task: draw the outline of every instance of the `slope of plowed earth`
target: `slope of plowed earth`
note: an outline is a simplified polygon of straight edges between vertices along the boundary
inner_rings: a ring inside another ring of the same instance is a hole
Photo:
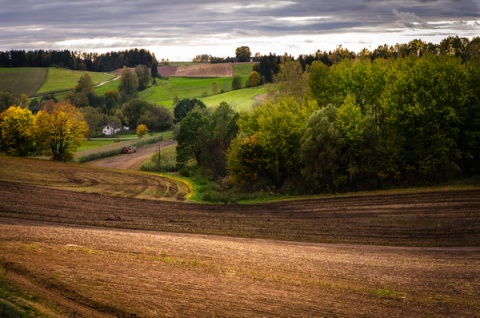
[[[159,67],[158,70],[161,76],[166,77],[174,76],[183,77],[229,77],[233,76],[233,68],[231,63],[221,63],[217,64],[198,64],[183,66],[179,66]]]
[[[68,226],[0,217],[0,264],[8,281],[40,298],[41,302],[57,307],[60,317],[97,317],[110,316],[125,317],[129,314],[135,314],[139,317],[480,317],[480,248],[413,248],[302,243],[169,233]]]
[[[189,189],[181,183],[150,174],[117,171],[84,166],[4,157],[0,157],[0,216],[75,224],[92,225],[189,233],[196,233],[326,243],[343,243],[412,246],[480,246],[480,190],[446,191],[415,193],[351,196],[290,201],[253,205],[220,205],[190,204],[139,199],[154,199],[171,198],[179,193],[186,193]]]
[[[43,160],[25,159],[0,156],[0,180],[7,182],[0,185],[1,189],[8,188],[8,182],[16,182],[27,183],[35,188],[46,190],[46,194],[53,189],[59,189],[71,191],[124,197],[128,200],[132,198],[160,200],[175,200],[179,197],[183,197],[189,193],[189,187],[182,182],[152,174],[130,171],[110,170],[76,164],[66,164]],[[28,192],[18,195],[24,195],[18,200],[29,200],[30,196]],[[55,197],[44,196],[46,200],[56,201]],[[78,203],[70,202],[74,207],[79,205]],[[1,201],[6,203],[4,197]]]

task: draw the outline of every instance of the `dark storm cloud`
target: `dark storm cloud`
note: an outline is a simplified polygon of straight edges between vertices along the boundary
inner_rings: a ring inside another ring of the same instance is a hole
[[[272,1],[225,1],[219,2],[210,0],[194,1],[114,0],[95,1],[91,0],[50,1],[44,0],[0,0],[0,50],[16,49],[57,48],[70,45],[79,45],[78,49],[86,48],[91,49],[114,47],[161,45],[176,45],[197,43],[220,34],[226,37],[244,36],[273,37],[282,35],[343,33],[356,29],[366,32],[390,32],[396,28],[436,29],[442,27],[442,21],[448,25],[467,32],[466,36],[472,36],[472,32],[478,31],[480,16],[478,0],[395,0],[391,1],[375,0],[351,1],[344,0],[326,1],[310,0]],[[473,23],[460,25],[466,21],[474,21]]]

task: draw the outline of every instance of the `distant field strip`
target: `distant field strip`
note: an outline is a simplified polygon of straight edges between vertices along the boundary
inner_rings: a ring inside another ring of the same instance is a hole
[[[0,91],[10,91],[17,94],[25,93],[29,96],[37,92],[42,85],[45,81],[47,77],[47,68],[41,68],[31,67],[29,68],[0,68]]]
[[[177,66],[165,67],[159,68],[159,73],[163,76],[193,77],[228,77],[233,76],[233,69],[231,64],[221,63],[223,64],[203,64],[183,66]]]

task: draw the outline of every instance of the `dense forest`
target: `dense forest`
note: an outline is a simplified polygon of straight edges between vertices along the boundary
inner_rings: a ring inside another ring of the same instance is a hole
[[[74,52],[67,50],[58,51],[52,50],[40,50],[30,51],[20,50],[0,51],[0,67],[46,67],[55,66],[75,70],[79,70],[101,72],[109,72],[124,67],[122,66],[133,67],[140,65],[145,65],[148,67],[158,64],[154,54],[144,49],[131,49],[123,51],[104,53],[105,54],[94,53]]]

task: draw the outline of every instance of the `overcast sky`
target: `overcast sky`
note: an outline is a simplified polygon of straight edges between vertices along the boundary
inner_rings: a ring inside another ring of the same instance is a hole
[[[471,38],[480,35],[480,0],[327,0],[301,0],[279,1],[268,0],[248,1],[176,0],[172,1],[138,0],[0,0],[0,50],[68,49],[74,51],[99,52],[114,51],[132,48],[145,48],[155,53],[157,59],[167,58],[173,61],[190,61],[196,54],[208,54],[220,57],[234,56],[236,47],[249,46],[253,54],[288,53],[294,56],[313,53],[318,50],[333,50],[339,45],[356,52],[364,48],[372,50],[383,44],[407,43],[413,39],[421,39],[427,42],[437,43],[449,35]]]

